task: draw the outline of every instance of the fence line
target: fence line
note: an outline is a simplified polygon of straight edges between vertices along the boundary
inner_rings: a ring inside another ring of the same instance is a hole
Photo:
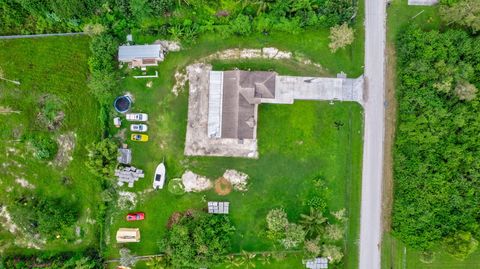
[[[60,33],[42,34],[24,35],[16,35],[0,36],[0,39],[11,39],[30,38],[46,37],[57,36],[68,36],[81,35],[85,35],[85,33],[83,32],[77,32],[73,33]]]

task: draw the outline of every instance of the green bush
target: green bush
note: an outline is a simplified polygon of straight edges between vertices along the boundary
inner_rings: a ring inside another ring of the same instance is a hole
[[[110,139],[104,139],[97,143],[93,143],[87,146],[88,154],[88,158],[86,162],[86,166],[90,169],[91,172],[100,177],[108,178],[112,178],[114,175],[114,171],[117,165],[118,149],[117,143]]]
[[[184,187],[181,179],[179,178],[175,178],[170,180],[169,179],[168,187],[168,191],[173,194],[176,195],[181,195],[185,193]]]
[[[49,134],[45,133],[35,133],[25,137],[25,140],[30,143],[33,149],[33,154],[35,158],[42,160],[49,160],[53,159],[56,154],[58,150],[58,144]]]
[[[74,237],[74,228],[72,227],[78,219],[80,212],[78,203],[63,197],[51,197],[38,193],[31,194],[27,193],[20,196],[16,199],[15,203],[9,206],[12,216],[16,221],[17,225],[21,226],[25,231],[33,236],[38,234],[43,238],[50,240],[60,239],[61,240],[72,240]]]
[[[211,264],[217,264],[223,259],[226,254],[230,253],[231,245],[231,237],[235,230],[228,216],[224,215],[214,215],[201,212],[194,212],[190,211],[185,213],[177,223],[172,226],[161,245],[161,249],[167,256],[171,262],[174,268],[197,268],[200,266],[204,267]]]

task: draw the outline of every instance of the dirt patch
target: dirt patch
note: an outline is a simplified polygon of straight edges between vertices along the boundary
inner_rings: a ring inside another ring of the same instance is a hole
[[[65,113],[61,110],[63,106],[63,101],[59,98],[54,95],[47,95],[49,94],[41,96],[38,102],[39,111],[37,115],[37,121],[39,125],[47,127],[48,130],[53,131],[59,129],[61,126],[65,117]]]
[[[20,111],[16,111],[9,107],[0,106],[0,114],[5,114],[16,113],[20,113]]]
[[[73,160],[72,154],[75,146],[76,134],[72,132],[67,133],[59,135],[57,138],[58,147],[58,151],[53,163],[57,166],[62,167],[66,167],[71,160]]]
[[[9,212],[8,213],[7,207],[4,206],[0,207],[0,218],[4,220],[1,223],[3,227],[11,233],[14,234],[19,230],[18,226],[14,223]]]
[[[201,176],[194,173],[190,171],[186,171],[182,176],[182,181],[184,188],[186,192],[199,192],[207,190],[212,188],[212,184],[211,180],[206,177]]]
[[[385,98],[388,105],[385,107],[385,141],[384,167],[383,176],[384,180],[383,184],[382,211],[383,216],[382,217],[383,230],[388,233],[391,229],[391,218],[393,202],[393,190],[394,186],[393,165],[393,148],[395,136],[396,118],[397,103],[395,93],[396,71],[396,59],[395,48],[393,44],[387,42],[386,73],[386,86]]]
[[[223,178],[230,182],[234,189],[238,191],[247,191],[248,175],[242,172],[241,172],[234,170],[226,170],[224,174],[223,173]]]
[[[174,76],[175,78],[175,84],[172,89],[172,93],[176,96],[180,93],[185,86],[188,78],[186,72],[182,72],[176,71]]]
[[[131,192],[122,192],[124,191],[118,193],[118,195],[119,195],[117,203],[117,207],[122,210],[130,210],[134,209],[137,203],[137,196],[135,193]]]
[[[126,140],[126,134],[127,130],[126,128],[122,128],[116,135],[115,133],[115,137],[120,139],[122,142]]]
[[[215,192],[219,195],[224,196],[229,194],[230,192],[231,194],[232,188],[233,188],[231,182],[226,179],[223,177],[219,177],[215,182],[214,186]]]
[[[23,178],[17,178],[16,177],[15,182],[24,188],[31,189],[35,189],[35,186],[25,179]]]

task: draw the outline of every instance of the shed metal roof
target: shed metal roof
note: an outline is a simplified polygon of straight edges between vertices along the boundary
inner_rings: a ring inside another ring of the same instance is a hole
[[[130,61],[134,59],[151,58],[163,58],[163,54],[161,49],[161,45],[157,44],[153,44],[155,45],[139,45],[121,46],[119,47],[118,60],[121,61]]]

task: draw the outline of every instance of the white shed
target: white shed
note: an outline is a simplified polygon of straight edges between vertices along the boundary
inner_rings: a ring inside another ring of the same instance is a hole
[[[157,44],[152,45],[125,45],[119,47],[118,58],[118,62],[128,63],[130,67],[135,67],[156,66],[160,62],[164,60],[164,54],[161,45]]]
[[[117,243],[125,243],[136,242],[140,242],[140,232],[139,228],[121,228],[117,231],[116,236]]]

